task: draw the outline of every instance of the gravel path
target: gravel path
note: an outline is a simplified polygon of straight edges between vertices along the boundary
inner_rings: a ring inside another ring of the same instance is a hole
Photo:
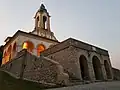
[[[79,85],[68,87],[59,88],[53,89],[48,89],[51,90],[120,90],[120,81],[114,81],[110,82],[100,82],[94,83],[83,85]]]

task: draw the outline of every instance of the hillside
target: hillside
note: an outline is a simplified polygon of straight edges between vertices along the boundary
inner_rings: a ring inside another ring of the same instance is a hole
[[[13,77],[7,73],[3,71],[0,70],[0,90],[44,90],[49,88],[50,90],[70,90],[68,89],[75,90],[86,90],[84,89],[89,90],[94,90],[92,89],[97,90],[95,89],[103,90],[119,90],[120,88],[120,81],[104,82],[100,82],[94,83],[83,85],[79,85],[71,86],[62,88],[55,88],[58,87],[59,86],[53,86],[46,84],[38,84],[38,83],[25,80],[17,79]],[[120,71],[117,69],[113,68],[114,78],[114,79],[119,80],[120,80],[119,78],[120,76]],[[52,89],[50,89],[51,87]],[[55,89],[53,89],[54,87]]]
[[[39,84],[37,83],[24,80],[22,80],[14,78],[5,72],[1,71],[0,72],[0,90],[42,90],[49,87],[50,89],[51,86],[47,85],[43,84],[45,85],[42,84]]]

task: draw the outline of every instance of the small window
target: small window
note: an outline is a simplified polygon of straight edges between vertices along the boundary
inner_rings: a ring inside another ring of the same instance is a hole
[[[34,48],[34,44],[32,42],[28,41],[27,41],[23,43],[23,49],[26,49],[30,52],[32,52]]]
[[[40,53],[44,51],[45,50],[45,46],[43,44],[39,44],[37,48],[37,55],[40,56]]]
[[[37,18],[37,21],[39,21],[39,15]]]
[[[47,29],[47,24],[46,26],[47,22],[46,24],[47,18],[46,16],[43,16],[43,28],[46,29]]]

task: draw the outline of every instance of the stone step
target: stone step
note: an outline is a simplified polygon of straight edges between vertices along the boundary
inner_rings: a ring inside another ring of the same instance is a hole
[[[79,85],[86,84],[90,84],[92,82],[87,80],[74,79],[70,79],[70,85]]]

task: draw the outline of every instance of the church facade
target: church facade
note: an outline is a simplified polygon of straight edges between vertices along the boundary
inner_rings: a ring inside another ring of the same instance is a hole
[[[35,15],[35,27],[33,31],[28,33],[26,32],[21,31],[19,30],[15,33],[13,37],[7,37],[5,41],[7,43],[4,46],[3,57],[2,64],[4,64],[11,60],[12,59],[16,56],[17,52],[21,51],[22,49],[26,49],[33,54],[37,56],[40,56],[40,53],[46,49],[47,49],[59,43],[55,36],[53,32],[51,32],[50,27],[50,16],[46,9],[45,10],[45,5],[44,7],[43,3]]]
[[[40,73],[43,69],[43,67],[41,70],[41,61],[42,63],[43,61],[46,66],[45,59],[46,61],[50,63],[54,63],[56,67],[53,66],[51,70],[58,72],[59,70],[58,78],[59,76],[64,77],[62,76],[67,77],[70,83],[74,80],[85,81],[96,81],[113,80],[113,76],[111,62],[110,60],[108,51],[92,45],[70,38],[62,42],[59,42],[51,31],[50,26],[50,16],[47,10],[43,4],[42,3],[39,9],[35,15],[35,27],[33,31],[28,33],[19,30],[15,33],[13,37],[9,37],[5,40],[6,44],[4,45],[3,54],[2,65],[4,69],[9,71],[12,70],[12,72],[17,72],[21,69],[17,70],[18,66],[14,66],[15,63],[13,62],[17,62],[17,56],[19,56],[19,52],[21,52],[24,48],[29,54],[30,52],[29,57],[26,58],[23,66],[25,66],[23,71],[24,71],[23,77],[27,78],[36,80],[42,80],[41,78],[45,76],[47,79],[50,83],[49,76],[47,76],[48,73],[41,76],[41,74],[37,75],[34,72]],[[50,64],[44,68],[50,68],[52,67],[50,66],[54,64]],[[37,57],[37,59],[33,60],[32,61],[32,57]],[[40,76],[40,78],[35,78],[34,76]],[[59,69],[55,70],[54,70],[57,66],[58,68]],[[25,64],[25,62],[29,62],[29,64]],[[35,66],[37,65],[37,69],[33,66]],[[22,62],[20,64],[22,67]],[[45,60],[42,59],[44,57]],[[33,62],[37,62],[36,64]],[[14,65],[13,69],[10,68],[13,67]],[[56,77],[51,77],[54,78]]]

